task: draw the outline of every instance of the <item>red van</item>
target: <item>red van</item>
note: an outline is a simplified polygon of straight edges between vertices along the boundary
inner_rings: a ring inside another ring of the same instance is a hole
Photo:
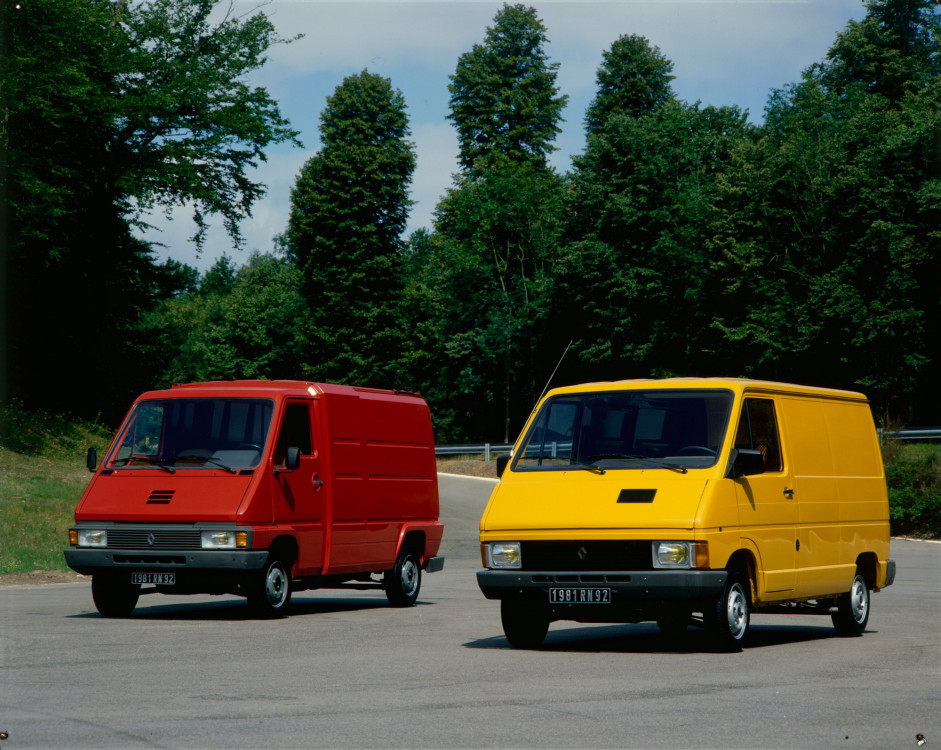
[[[428,405],[416,394],[328,384],[288,381],[236,381],[188,384],[145,393],[136,400],[98,469],[94,449],[89,450],[89,469],[96,472],[78,504],[65,558],[72,570],[92,576],[92,593],[97,610],[106,617],[127,617],[147,590],[170,594],[234,594],[244,596],[257,615],[272,617],[286,613],[292,591],[321,588],[382,588],[393,606],[411,606],[418,598],[422,572],[442,570],[444,558],[436,556],[442,538],[432,429]]]

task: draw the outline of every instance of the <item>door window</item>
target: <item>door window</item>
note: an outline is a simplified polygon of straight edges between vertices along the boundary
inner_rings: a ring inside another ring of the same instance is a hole
[[[761,451],[766,472],[777,472],[783,469],[782,455],[773,400],[747,397],[744,403],[736,435],[734,447],[741,449],[756,449]]]
[[[275,465],[285,464],[288,446],[299,448],[302,455],[312,455],[310,411],[308,405],[301,403],[287,404],[284,420],[279,434],[274,457]]]

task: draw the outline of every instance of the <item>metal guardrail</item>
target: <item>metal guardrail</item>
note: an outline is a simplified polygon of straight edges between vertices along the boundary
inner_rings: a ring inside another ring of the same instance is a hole
[[[880,429],[878,430],[880,442],[887,439],[898,440],[910,440],[914,441],[925,440],[937,440],[941,439],[941,427],[934,427],[932,428],[910,428],[899,430],[890,430]]]
[[[504,453],[508,453],[513,449],[513,444],[489,443],[482,444],[452,445],[436,445],[435,450],[436,455],[440,456],[447,455],[477,455],[483,453],[485,461],[489,461],[492,455]]]
[[[437,445],[434,452],[439,456],[454,455],[475,455],[484,454],[485,460],[489,461],[493,455],[508,453],[512,450],[514,444],[498,443],[475,444]],[[941,440],[941,426],[931,428],[910,428],[898,430],[886,430],[881,428],[877,430],[880,442],[890,439],[895,440],[921,441],[928,440]]]

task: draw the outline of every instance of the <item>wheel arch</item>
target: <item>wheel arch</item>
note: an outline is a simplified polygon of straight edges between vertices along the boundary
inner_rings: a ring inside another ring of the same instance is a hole
[[[296,566],[299,558],[299,546],[295,537],[288,534],[282,534],[273,539],[268,548],[270,555],[280,556],[283,562],[289,565],[292,577],[294,575]]]
[[[406,525],[401,528],[399,535],[399,539],[396,547],[394,559],[397,559],[402,549],[411,546],[415,548],[418,552],[420,557],[420,561],[423,565],[426,558],[426,534],[424,530],[412,528]]]
[[[755,554],[751,549],[745,548],[740,548],[733,553],[729,558],[724,568],[730,572],[739,572],[748,581],[749,604],[755,602],[759,594],[757,588],[758,574],[757,576],[758,566],[757,559]]]
[[[863,576],[869,589],[876,588],[878,569],[878,558],[875,552],[862,552],[857,556],[856,563],[857,569]]]

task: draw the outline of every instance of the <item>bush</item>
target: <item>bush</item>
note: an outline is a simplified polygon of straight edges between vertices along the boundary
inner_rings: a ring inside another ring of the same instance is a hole
[[[51,458],[70,458],[82,455],[90,444],[100,448],[107,445],[114,431],[97,423],[90,423],[67,416],[50,414],[42,410],[32,412],[26,410],[20,402],[14,400],[0,407],[0,445],[14,452],[30,456],[43,456]]]
[[[892,533],[898,535],[911,535],[941,538],[941,445],[931,444],[907,444],[900,441],[888,441],[883,449],[889,500],[889,511]]]

